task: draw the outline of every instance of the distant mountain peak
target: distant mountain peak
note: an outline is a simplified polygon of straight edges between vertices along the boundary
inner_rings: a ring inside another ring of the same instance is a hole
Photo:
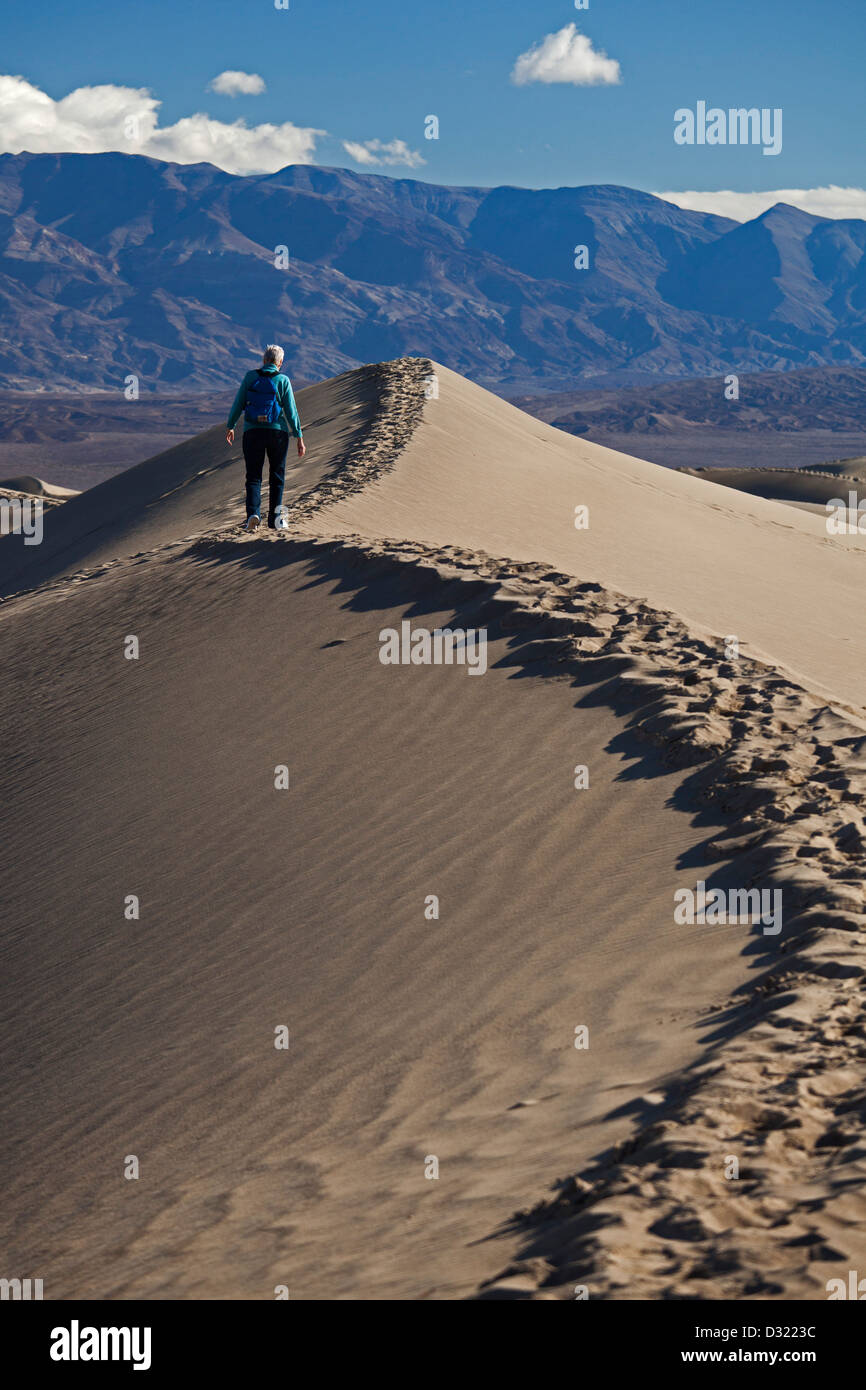
[[[781,201],[776,203],[752,220],[758,222],[780,224],[790,227],[810,228],[833,220],[810,212],[796,206]]]

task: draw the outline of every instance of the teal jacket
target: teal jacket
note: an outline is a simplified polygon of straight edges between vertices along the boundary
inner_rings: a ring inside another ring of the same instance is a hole
[[[302,439],[302,430],[290,380],[287,376],[279,372],[273,364],[260,369],[273,377],[274,384],[278,399],[283,409],[283,413],[275,424],[255,425],[244,420],[244,428],[264,428],[288,432],[298,439]],[[253,370],[245,374],[234,401],[227,422],[227,428],[231,430],[245,409],[247,391],[256,378],[257,372]]]

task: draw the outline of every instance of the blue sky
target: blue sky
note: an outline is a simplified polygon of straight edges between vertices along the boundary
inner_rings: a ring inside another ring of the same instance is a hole
[[[290,0],[289,10],[275,10],[272,0],[140,0],[126,5],[99,0],[4,6],[0,73],[21,78],[56,103],[80,87],[146,88],[160,105],[154,116],[160,129],[202,112],[215,123],[274,124],[283,130],[269,159],[277,167],[281,138],[290,154],[315,161],[450,184],[553,186],[611,181],[651,190],[815,190],[833,186],[862,189],[866,103],[862,64],[866,48],[866,0],[828,0],[809,5],[783,0],[590,0],[589,10],[576,11],[572,0],[424,2],[407,0]],[[784,137],[780,155],[766,156],[754,146],[678,146],[673,139],[674,111],[700,101],[713,105],[782,108]],[[591,85],[533,80],[517,86],[510,78],[517,58],[569,24],[619,66],[621,81]],[[70,119],[57,120],[55,147],[130,147],[115,139],[103,108],[78,97]],[[32,124],[42,129],[40,148],[52,147],[52,132],[9,87],[0,104],[0,148],[21,147]],[[206,89],[226,69],[263,78],[264,92],[230,97]],[[176,158],[186,136],[180,131],[170,142],[143,151]],[[381,141],[385,149],[368,146],[361,165],[343,144]],[[424,139],[424,117],[439,116],[439,140]],[[293,145],[289,128],[325,132]]]

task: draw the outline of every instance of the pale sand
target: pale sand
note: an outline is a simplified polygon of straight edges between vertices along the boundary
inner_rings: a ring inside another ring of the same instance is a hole
[[[423,421],[393,470],[364,490],[319,513],[316,526],[329,532],[418,539],[428,545],[455,544],[521,560],[539,560],[681,616],[689,625],[721,636],[736,635],[750,653],[785,669],[815,688],[860,707],[866,699],[866,537],[829,537],[821,517],[614,452],[554,430],[437,364],[440,397],[426,403]],[[574,507],[589,506],[589,530],[575,530]]]
[[[78,490],[46,482],[40,478],[29,474],[23,474],[13,477],[0,479],[0,492],[25,496],[39,496],[46,500],[65,502],[78,495]]]
[[[777,665],[812,671],[825,654],[813,613],[865,563],[858,542],[832,550],[810,516],[565,438],[439,368],[441,399],[423,402],[424,362],[353,374],[300,394],[310,454],[292,489],[294,539],[238,536],[240,469],[214,431],[49,515],[44,553],[33,559],[0,542],[5,593],[43,583],[0,607],[5,674],[0,717],[12,735],[3,770],[3,1050],[18,1063],[2,1079],[3,1245],[9,1267],[46,1281],[46,1297],[270,1298],[277,1283],[303,1298],[569,1297],[578,1281],[600,1297],[824,1297],[822,1280],[863,1256],[861,1151],[855,1138],[822,1142],[865,1093],[861,1007],[862,726],[749,658],[731,664],[706,630],[775,641]],[[779,940],[744,927],[675,925],[672,893],[703,878],[743,887],[754,878],[786,887],[786,930]],[[459,668],[382,667],[377,634],[404,619],[490,626],[490,670],[480,679]],[[737,1188],[719,1174],[729,1151],[751,1164]],[[788,605],[812,605],[798,646],[782,582]],[[739,624],[721,621],[731,569]],[[141,921],[123,921],[124,894],[141,896]],[[575,503],[591,504],[590,531],[572,529]],[[121,659],[125,634],[140,636],[141,660]],[[273,789],[275,764],[291,766],[291,790]],[[744,606],[743,584],[761,577],[760,603]],[[590,789],[573,790],[574,764],[590,767]],[[140,1157],[140,1181],[123,1180],[125,1155]],[[292,1030],[288,1054],[272,1047],[278,1024]],[[590,1025],[590,1050],[574,1050],[574,1028]],[[423,918],[428,893],[441,897],[440,920]],[[760,986],[726,1008],[750,973]],[[439,1180],[424,1179],[426,1156],[439,1157]],[[551,1182],[584,1171],[555,1199]]]

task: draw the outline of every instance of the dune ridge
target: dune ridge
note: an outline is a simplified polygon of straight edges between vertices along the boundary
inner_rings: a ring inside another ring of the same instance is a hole
[[[168,545],[176,546],[196,535],[237,530],[243,445],[238,431],[233,447],[226,446],[223,426],[217,426],[65,501],[37,553],[24,547],[14,535],[0,551],[0,594],[7,598],[20,591],[75,575],[79,579],[126,556],[155,554]],[[316,453],[300,463],[290,455],[285,497],[294,517],[303,518],[325,504],[358,491],[390,468],[420,420],[424,402],[423,382],[433,369],[425,359],[402,359],[393,363],[372,364],[298,392],[304,423],[316,439]]]
[[[288,493],[291,536],[240,534],[237,460],[212,432],[136,470],[131,511],[118,484],[65,503],[48,517],[48,560],[0,609],[7,642],[18,644],[4,699],[30,719],[7,766],[12,864],[32,836],[67,826],[68,858],[42,868],[35,895],[6,868],[14,923],[4,1020],[19,1051],[40,969],[77,1030],[71,1058],[47,1037],[42,1099],[51,1118],[47,1176],[23,1184],[15,1250],[84,1211],[106,1131],[116,1145],[138,1126],[162,1183],[138,1217],[114,1194],[61,1254],[54,1286],[105,1297],[256,1297],[292,1263],[306,1296],[569,1298],[584,1283],[593,1297],[823,1297],[826,1279],[866,1259],[860,1227],[865,1153],[851,1124],[866,1108],[862,876],[866,863],[866,715],[848,678],[831,694],[749,651],[732,661],[712,629],[714,576],[675,613],[646,596],[672,591],[661,566],[666,536],[696,517],[725,537],[764,537],[808,562],[807,584],[825,556],[836,569],[812,603],[817,614],[836,577],[860,578],[861,550],[829,551],[814,518],[565,438],[422,359],[401,359],[308,389],[311,455]],[[251,756],[273,762],[272,725],[315,747],[303,815],[289,838],[300,917],[287,919],[282,874],[258,865],[253,902],[233,819],[266,824],[271,803],[244,778]],[[374,636],[387,613],[487,625],[492,653],[488,682],[420,686],[377,665]],[[673,926],[673,887],[699,879],[781,889],[786,913],[781,937],[697,935]],[[565,545],[571,507],[587,481],[618,506],[633,490],[667,529],[647,547],[646,582],[614,526],[591,553]],[[393,909],[379,854],[395,869],[452,874],[463,917],[426,942]],[[257,1051],[259,1018],[283,1007],[277,985],[291,998],[307,1051],[294,1111]],[[115,867],[134,844],[148,861],[138,872],[162,910],[133,958],[110,924]],[[593,1057],[581,1082],[557,1049],[578,1008],[592,1006],[618,1046]],[[460,1181],[420,1204],[405,1167],[447,1135]],[[132,689],[110,661],[109,636],[143,624],[155,664]],[[550,789],[585,744],[604,798],[592,808]],[[196,1138],[226,1124],[231,1141],[200,1182],[187,1158],[183,1119],[197,1116]],[[31,786],[36,732],[52,725],[56,769],[47,801]],[[563,453],[551,469],[538,453],[535,498],[505,448],[524,458],[530,436]],[[165,760],[130,798],[127,766],[149,741]],[[441,444],[479,400],[483,418],[456,461]],[[89,865],[97,904],[67,902],[63,872]],[[205,828],[187,861],[172,855],[171,818]],[[335,896],[341,873],[364,888],[346,933]],[[4,1099],[28,1145],[29,1098],[12,1075]],[[65,1194],[49,1186],[69,1128],[77,1138]],[[95,1121],[63,1109],[83,1081],[101,1098]],[[128,1089],[116,1095],[105,1080],[104,1019]],[[646,982],[675,1001],[674,1017],[654,1032]],[[574,915],[573,892],[584,854],[599,883],[581,881],[592,915]],[[230,1017],[230,1039],[200,1056],[217,1010]],[[301,1135],[300,1177],[288,1191],[284,1153]],[[654,817],[648,857],[631,816]],[[355,737],[376,751],[354,779]],[[523,553],[509,556],[493,543],[526,533]],[[358,1178],[350,1165],[361,1135],[371,1140]],[[94,977],[84,982],[71,968],[84,948]],[[725,1155],[742,1160],[736,1184],[723,1177]],[[499,728],[524,754],[514,762],[499,746]],[[426,393],[436,372],[449,413]],[[777,648],[794,665],[796,627]],[[106,788],[93,781],[107,739]],[[123,722],[102,727],[101,710],[121,709]],[[458,776],[480,756],[477,785]],[[63,526],[61,550],[50,551],[53,523]],[[159,972],[138,974],[158,948]]]
[[[809,466],[801,469],[785,468],[684,468],[680,470],[683,474],[731,488],[743,493],[812,509],[826,518],[828,502],[848,504],[848,491],[857,492],[857,488],[863,484],[862,467],[858,473],[856,466],[858,459],[850,459],[834,468],[827,464],[823,467]]]
[[[266,1297],[287,1279],[294,1298],[461,1297],[491,1270],[487,1234],[556,1170],[563,1152],[586,1154],[627,1127],[603,1120],[611,1100],[693,1056],[698,1003],[685,978],[710,964],[714,989],[740,979],[739,941],[671,926],[671,887],[692,877],[682,858],[703,860],[706,831],[666,804],[682,780],[648,751],[652,774],[618,782],[624,754],[605,753],[622,726],[600,703],[576,710],[568,679],[524,679],[509,658],[521,634],[490,632],[490,666],[482,682],[459,670],[382,667],[377,654],[381,625],[470,623],[490,584],[306,539],[257,544],[214,534],[21,595],[0,609],[9,674],[0,693],[0,719],[17,714],[15,745],[4,765],[2,896],[7,906],[0,1024],[7,1053],[27,1061],[0,1077],[0,1158],[11,1175],[0,1223],[10,1257],[45,1270],[46,1297]],[[573,1024],[589,1015],[603,1040],[574,1070]],[[144,1180],[128,1195],[116,1169],[117,1154],[140,1153]],[[639,876],[617,856],[632,822],[643,824]],[[293,1029],[288,1069],[269,1045],[270,1024],[286,1018]],[[142,926],[122,922],[117,894],[128,885],[141,896]],[[276,759],[290,762],[296,793],[283,803],[271,780]],[[571,767],[581,754],[593,769],[593,796],[575,795]],[[116,656],[121,633],[141,633],[142,662],[128,666]],[[34,876],[17,871],[35,839],[55,847]],[[424,1182],[424,1154],[442,1154],[443,1182]],[[423,921],[423,893],[441,894],[441,921]],[[33,1016],[57,1021],[32,1038]]]
[[[520,629],[519,662],[566,670],[578,685],[597,680],[618,714],[630,710],[629,726],[674,766],[702,769],[689,785],[694,805],[711,804],[731,820],[729,832],[710,844],[719,858],[727,857],[740,883],[781,888],[787,913],[781,963],[766,965],[731,999],[717,1004],[726,1026],[710,1060],[665,1083],[665,1094],[631,1138],[567,1183],[563,1194],[516,1218],[510,1233],[526,1237],[524,1256],[479,1288],[479,1298],[572,1297],[572,1283],[589,1283],[593,1297],[823,1297],[825,1280],[833,1276],[852,1224],[836,1215],[837,1198],[851,1185],[866,1182],[866,1149],[856,1145],[849,1117],[866,1118],[866,1029],[859,1021],[866,971],[862,884],[866,875],[866,722],[862,710],[831,704],[757,659],[724,660],[722,639],[713,644],[673,616],[539,564],[517,563],[465,549],[343,534],[339,541],[365,563],[390,557],[494,585],[478,620],[498,614],[505,629]],[[743,1156],[745,1199],[729,1197],[725,1179],[705,1172],[725,1147],[735,1150],[745,1129],[750,1131]],[[795,1216],[805,1186],[812,1200],[813,1220]],[[828,1049],[825,1028],[837,1035]],[[856,1266],[859,1251],[845,1251]],[[842,1068],[843,1084],[830,1080]]]
[[[735,634],[743,651],[787,671],[796,682],[858,708],[863,705],[866,662],[866,614],[860,599],[866,579],[866,535],[828,536],[824,518],[785,503],[746,494],[577,439],[528,416],[435,363],[438,396],[426,402],[420,421],[393,468],[360,491],[321,507],[314,529],[373,537],[398,536],[431,545],[454,544],[523,561],[540,560],[681,617],[693,629],[715,635]],[[575,507],[584,506],[589,524],[576,529]]]
[[[786,922],[777,960],[761,962],[757,973],[729,999],[718,1002],[709,1055],[677,1077],[664,1078],[660,1094],[636,1106],[635,1133],[585,1171],[559,1183],[559,1195],[517,1215],[508,1230],[526,1243],[522,1256],[480,1287],[478,1298],[572,1298],[574,1284],[587,1285],[593,1298],[820,1298],[845,1259],[854,1268],[866,1253],[866,1240],[858,1230],[866,1172],[866,1147],[859,1136],[866,1113],[866,946],[862,885],[866,872],[866,721],[854,711],[832,706],[753,659],[734,664],[675,619],[540,564],[520,564],[464,550],[344,537],[316,541],[366,568],[394,561],[476,586],[468,617],[517,636],[508,661],[544,676],[555,669],[627,718],[629,728],[673,766],[697,769],[686,785],[692,807],[713,806],[731,823],[708,846],[739,884],[782,890]],[[723,1174],[730,1154],[741,1164],[736,1187]]]

